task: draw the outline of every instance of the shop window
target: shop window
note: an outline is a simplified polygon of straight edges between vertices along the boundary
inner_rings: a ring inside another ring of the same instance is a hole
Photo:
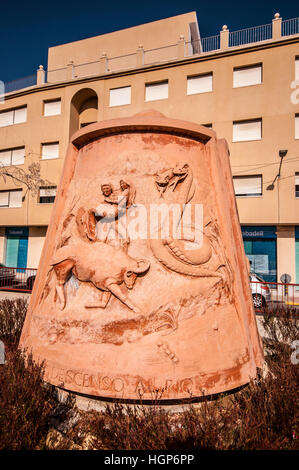
[[[235,194],[238,197],[257,197],[262,196],[262,175],[255,175],[251,176],[234,176],[233,179]]]
[[[257,119],[255,120],[239,121],[233,123],[233,142],[239,142],[248,141],[261,140],[262,136],[262,119]]]
[[[4,166],[19,165],[24,164],[25,154],[25,147],[19,147],[21,148],[17,148],[6,150],[1,150],[0,153],[0,166]]]
[[[295,176],[295,197],[298,198],[299,198],[299,173],[296,173]]]
[[[146,84],[145,89],[145,101],[154,101],[158,100],[167,99],[168,97],[168,81],[162,81],[164,82],[152,83]]]
[[[6,239],[5,258],[5,262],[6,266],[12,267],[25,268],[27,267],[28,243],[28,227],[7,227],[6,230]]]
[[[22,190],[20,189],[21,190],[0,191],[0,208],[14,208],[21,207],[22,205]]]
[[[258,65],[254,65],[243,67],[238,67],[234,68],[233,75],[233,88],[243,87],[260,84],[262,83],[262,65],[260,64]]]
[[[131,86],[127,86],[127,87],[116,88],[114,89],[110,89],[110,95],[109,106],[111,107],[116,106],[127,105],[131,104]]]
[[[41,156],[43,160],[59,158],[59,143],[57,142],[54,143],[52,143],[42,144],[42,154]]]
[[[24,107],[12,109],[7,111],[4,111],[0,112],[0,127],[2,127],[26,122],[27,118],[27,106],[24,106]]]
[[[246,227],[242,226],[242,232],[245,251],[246,255],[251,263],[251,271],[256,274],[264,280],[270,282],[277,282],[277,243],[276,226],[248,226]]]
[[[60,115],[61,113],[61,99],[56,99],[58,100],[54,100],[44,101],[44,116],[49,116]]]
[[[50,204],[54,203],[55,198],[57,190],[57,187],[55,186],[49,186],[45,187],[41,187],[40,189],[39,196],[39,203],[44,204]]]
[[[188,77],[187,80],[187,95],[197,94],[210,92],[213,91],[213,75],[214,74],[210,73],[209,74],[205,74],[196,76]]]

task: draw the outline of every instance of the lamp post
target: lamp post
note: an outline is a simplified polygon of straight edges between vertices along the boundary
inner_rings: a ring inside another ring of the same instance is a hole
[[[280,160],[279,170],[273,181],[266,189],[269,190],[274,190],[275,186],[275,184],[276,180],[280,178],[281,174],[281,170],[283,159],[287,154],[288,152],[288,150],[279,150],[279,154]]]

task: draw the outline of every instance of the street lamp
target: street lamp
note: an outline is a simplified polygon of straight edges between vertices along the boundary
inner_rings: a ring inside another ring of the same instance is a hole
[[[275,186],[275,184],[276,180],[280,178],[281,174],[281,170],[283,159],[287,154],[288,152],[288,150],[279,150],[280,163],[279,170],[276,176],[273,181],[266,189],[271,191],[274,190]]]

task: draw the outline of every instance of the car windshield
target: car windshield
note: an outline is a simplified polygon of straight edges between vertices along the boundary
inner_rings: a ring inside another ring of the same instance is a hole
[[[255,273],[251,273],[250,277],[251,277],[251,280],[253,280],[252,278],[255,278],[260,282],[266,283],[266,281],[256,274]]]

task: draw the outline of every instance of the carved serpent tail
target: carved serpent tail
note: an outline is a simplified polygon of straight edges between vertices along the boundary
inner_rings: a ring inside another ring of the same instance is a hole
[[[188,264],[176,259],[171,253],[168,249],[167,246],[162,244],[160,240],[150,239],[150,245],[154,255],[162,265],[171,270],[180,274],[187,275],[194,277],[215,277],[223,279],[223,275],[214,271],[204,268],[203,268],[198,265],[192,265],[188,260]]]

